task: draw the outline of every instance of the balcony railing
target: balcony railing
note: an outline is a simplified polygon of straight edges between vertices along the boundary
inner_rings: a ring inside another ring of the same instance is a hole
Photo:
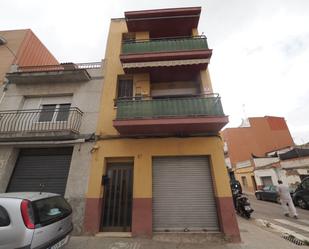
[[[56,65],[47,65],[27,66],[22,66],[17,68],[17,72],[41,72],[60,71],[69,71],[81,69],[94,69],[101,68],[101,62],[91,62],[89,63],[63,63]]]
[[[123,42],[122,47],[122,53],[125,54],[146,53],[163,52],[168,52],[198,50],[203,50],[208,48],[207,40],[205,36],[195,36],[197,37],[173,38],[158,39],[144,40],[137,40],[127,41]]]
[[[12,137],[17,137],[25,135],[30,137],[32,133],[42,133],[47,134],[53,132],[53,136],[58,133],[67,132],[78,134],[81,124],[82,115],[83,115],[82,111],[76,107],[72,107],[70,108],[56,108],[48,110],[37,109],[23,110],[1,111],[0,114],[0,138],[9,136]]]
[[[168,118],[179,117],[194,117],[217,116],[224,116],[224,114],[220,98],[218,95],[204,95],[202,96],[183,98],[156,99],[148,100],[123,100],[117,101],[117,113],[116,120],[141,119]]]

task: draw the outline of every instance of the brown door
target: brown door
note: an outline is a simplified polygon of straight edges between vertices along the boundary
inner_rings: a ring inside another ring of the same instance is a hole
[[[252,190],[256,191],[257,189],[256,180],[255,182],[255,177],[253,176],[251,176],[253,187],[254,189]]]
[[[133,188],[133,168],[132,163],[109,163],[107,166],[107,173],[104,182],[103,212],[103,216],[101,224],[101,231],[127,232],[131,231],[132,210]]]

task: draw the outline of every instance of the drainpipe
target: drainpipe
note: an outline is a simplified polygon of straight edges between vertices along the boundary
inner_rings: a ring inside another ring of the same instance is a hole
[[[3,90],[2,88],[2,94],[0,100],[0,106],[5,96],[8,86],[9,82],[5,76],[4,81],[2,86]]]

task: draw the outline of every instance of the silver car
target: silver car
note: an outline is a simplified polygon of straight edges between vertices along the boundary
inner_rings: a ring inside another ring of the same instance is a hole
[[[0,194],[0,249],[44,249],[56,249],[63,248],[68,242],[70,234],[73,228],[72,221],[72,210],[70,206],[63,197],[57,194],[48,193],[26,192],[20,192],[18,193],[8,193]]]

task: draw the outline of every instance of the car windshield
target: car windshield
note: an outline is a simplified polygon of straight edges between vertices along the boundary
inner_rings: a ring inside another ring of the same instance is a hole
[[[53,197],[40,200],[32,202],[35,213],[35,221],[36,225],[40,225],[42,226],[50,224],[59,220],[67,216],[72,213],[72,210],[69,204],[65,201],[63,197],[59,196],[58,196]]]

